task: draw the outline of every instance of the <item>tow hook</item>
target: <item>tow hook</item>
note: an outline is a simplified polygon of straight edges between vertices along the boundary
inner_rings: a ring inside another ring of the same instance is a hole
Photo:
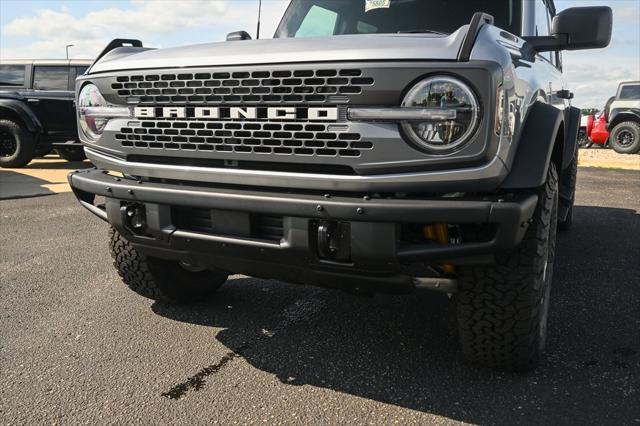
[[[321,221],[317,223],[317,247],[318,255],[321,259],[339,262],[346,262],[351,260],[351,251],[350,224],[347,222],[331,221]]]
[[[129,204],[121,207],[125,221],[126,225],[129,229],[134,235],[144,235],[147,227],[146,218],[146,213],[144,205],[138,204]]]

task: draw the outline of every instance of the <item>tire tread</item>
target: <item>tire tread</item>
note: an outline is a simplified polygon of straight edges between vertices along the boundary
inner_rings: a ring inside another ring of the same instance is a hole
[[[544,345],[544,333],[540,332],[545,307],[540,303],[551,280],[544,280],[544,260],[549,249],[548,275],[552,273],[555,244],[555,227],[557,223],[557,193],[558,177],[553,163],[549,169],[547,181],[540,193],[540,198],[534,218],[520,246],[510,252],[497,255],[495,264],[466,266],[459,269],[459,280],[460,290],[457,296],[457,310],[459,333],[464,355],[473,363],[490,368],[509,371],[527,371],[536,366],[540,359]]]

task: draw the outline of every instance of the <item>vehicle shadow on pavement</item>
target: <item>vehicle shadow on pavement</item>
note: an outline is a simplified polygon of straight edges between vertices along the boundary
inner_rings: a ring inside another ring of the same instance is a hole
[[[190,307],[178,307],[155,303],[152,308],[158,315],[178,321],[223,328],[215,337],[232,351],[224,363],[214,359],[204,374],[194,373],[202,385],[215,387],[215,375],[235,357],[242,358],[255,368],[276,376],[284,384],[316,386],[359,397],[472,423],[619,423],[632,423],[640,418],[640,409],[637,404],[640,387],[640,244],[640,217],[634,210],[576,206],[573,230],[559,236],[546,358],[538,369],[528,374],[498,373],[473,367],[463,361],[457,341],[454,306],[444,294],[422,293],[406,296],[362,298],[335,291],[247,278],[233,279],[223,287],[214,301]],[[185,392],[198,391],[186,385],[177,389]]]
[[[45,186],[52,184],[47,180],[6,169],[0,169],[0,200],[4,200],[49,195],[56,193]]]
[[[24,169],[47,169],[53,170],[66,169],[70,170],[79,169],[83,169],[93,167],[92,163],[87,160],[83,161],[68,161],[60,158],[54,157],[53,158],[49,156],[44,158],[43,161],[33,162],[23,168]]]

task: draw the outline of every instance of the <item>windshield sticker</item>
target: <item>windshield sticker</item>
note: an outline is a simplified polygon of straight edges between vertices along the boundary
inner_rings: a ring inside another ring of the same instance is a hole
[[[365,13],[370,11],[371,10],[382,8],[389,8],[391,0],[366,0],[365,3]]]

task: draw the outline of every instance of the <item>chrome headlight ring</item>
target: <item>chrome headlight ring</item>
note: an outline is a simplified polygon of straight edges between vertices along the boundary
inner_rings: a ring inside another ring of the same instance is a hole
[[[82,134],[90,142],[95,142],[100,138],[106,126],[110,119],[131,117],[131,111],[129,107],[117,106],[106,101],[95,84],[89,83],[82,87],[78,96],[77,108],[78,120]]]
[[[465,83],[458,79],[448,76],[431,76],[421,81],[409,90],[401,105],[401,109],[420,109],[435,112],[440,111],[448,113],[438,117],[435,113],[433,119],[423,120],[419,119],[402,121],[401,126],[408,139],[425,151],[437,154],[447,154],[460,149],[467,143],[475,132],[480,121],[481,111],[479,103],[472,89]]]

